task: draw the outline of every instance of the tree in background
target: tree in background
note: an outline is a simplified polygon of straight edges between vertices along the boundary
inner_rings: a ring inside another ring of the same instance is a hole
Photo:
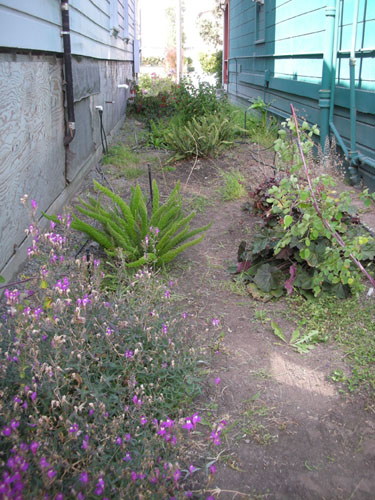
[[[217,85],[220,86],[222,82],[222,50],[223,40],[222,36],[223,30],[223,15],[220,0],[215,0],[215,6],[213,9],[206,11],[200,13],[198,17],[199,32],[201,37],[211,50],[206,53],[200,53],[199,60],[203,70],[205,73],[215,75],[217,81]]]

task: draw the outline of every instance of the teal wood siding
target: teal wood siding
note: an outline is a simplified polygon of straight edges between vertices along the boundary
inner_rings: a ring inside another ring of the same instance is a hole
[[[69,2],[70,8],[71,38],[72,54],[108,60],[133,61],[133,41],[135,37],[135,0],[72,0]],[[54,0],[2,0],[0,6],[0,47],[61,53],[63,49],[61,34],[61,20],[60,1]],[[116,25],[111,27],[112,11],[116,12]]]
[[[294,104],[299,114],[310,122],[320,125],[321,117],[321,109],[319,105],[319,92],[322,87],[323,57],[326,46],[327,5],[333,5],[326,0],[316,0],[309,2],[298,0],[264,0],[265,22],[265,43],[257,43],[257,4],[250,0],[231,0],[229,18],[229,58],[228,93],[232,100],[243,105],[248,105],[249,100],[260,97],[270,104],[270,111],[281,117],[290,116],[290,103]],[[357,122],[357,148],[362,155],[375,159],[375,0],[360,0],[356,41],[356,64],[355,71]],[[337,0],[339,16],[338,21],[338,33],[336,85],[334,96],[334,123],[346,145],[350,144],[349,56],[352,36],[352,28],[355,0]],[[375,169],[372,182],[375,187]]]

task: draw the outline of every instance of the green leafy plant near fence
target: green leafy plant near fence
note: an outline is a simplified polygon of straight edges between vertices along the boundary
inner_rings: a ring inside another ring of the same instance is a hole
[[[339,297],[346,297],[351,293],[355,294],[363,289],[362,276],[366,276],[373,285],[374,281],[368,271],[375,258],[375,240],[360,223],[348,192],[344,191],[339,194],[335,191],[336,183],[334,178],[326,174],[327,160],[322,164],[314,167],[314,160],[310,161],[311,169],[318,168],[314,174],[310,173],[305,162],[304,155],[309,154],[313,146],[313,136],[319,133],[316,126],[311,127],[304,121],[302,125],[303,137],[299,137],[299,131],[293,120],[288,120],[280,131],[278,140],[274,143],[279,159],[279,168],[276,176],[268,180],[252,194],[254,209],[264,218],[264,224],[247,247],[240,252],[239,261],[233,272],[244,271],[251,284],[250,289],[257,294],[255,288],[270,296],[279,296],[286,292],[290,295],[295,288],[307,296],[325,293],[334,294]]]
[[[95,187],[113,203],[111,208],[105,208],[100,199],[89,196],[87,203],[80,198],[80,204],[75,207],[83,215],[101,224],[101,230],[74,215],[71,227],[86,234],[101,245],[108,255],[115,256],[120,253],[125,257],[126,265],[132,268],[136,268],[146,265],[158,267],[171,261],[179,254],[191,246],[197,244],[202,240],[209,225],[190,230],[190,222],[196,216],[195,211],[185,216],[182,210],[182,204],[179,191],[180,187],[179,182],[175,187],[164,204],[160,204],[158,185],[154,179],[153,184],[153,195],[151,215],[148,215],[146,203],[139,185],[132,189],[129,205],[119,196],[114,193],[108,188],[94,181]],[[191,239],[199,233],[203,233],[197,238]]]

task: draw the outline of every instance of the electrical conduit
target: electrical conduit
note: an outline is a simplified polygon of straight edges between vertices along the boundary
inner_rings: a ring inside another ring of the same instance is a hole
[[[71,44],[70,37],[69,5],[67,0],[61,0],[62,22],[62,31],[61,33],[63,38],[64,54],[63,58],[64,62],[65,86],[68,122],[66,134],[64,138],[64,145],[66,146],[71,143],[75,135],[75,126],[74,103],[73,85],[72,66]]]

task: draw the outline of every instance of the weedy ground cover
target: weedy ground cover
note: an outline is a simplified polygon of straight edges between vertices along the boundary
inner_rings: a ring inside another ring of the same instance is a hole
[[[221,172],[222,181],[222,185],[219,189],[220,197],[225,201],[231,201],[236,200],[245,196],[246,194],[245,181],[245,177],[237,170],[232,169],[232,170],[225,172]]]
[[[32,199],[32,222],[27,230],[34,240],[28,254],[39,262],[39,270],[24,289],[5,289],[6,311],[1,320],[0,375],[1,406],[0,410],[1,454],[0,495],[4,498],[79,498],[184,498],[193,496],[188,487],[200,461],[192,452],[190,439],[199,426],[200,414],[191,410],[193,398],[201,392],[201,383],[197,367],[198,353],[193,346],[188,314],[175,308],[173,283],[148,270],[140,270],[131,276],[123,269],[121,284],[113,294],[102,285],[107,271],[99,259],[69,257],[69,242],[71,231],[71,216],[59,217],[60,231],[52,220],[49,232],[40,233],[34,219],[37,205]],[[220,430],[216,430],[215,439],[207,435],[208,449],[219,444]]]
[[[320,337],[324,337],[331,342],[333,341],[344,350],[346,363],[350,368],[348,373],[344,373],[342,369],[332,367],[332,380],[341,384],[345,388],[352,392],[358,392],[370,395],[374,393],[375,387],[375,313],[372,299],[365,299],[357,297],[353,297],[343,300],[332,297],[310,301],[303,300],[300,296],[288,300],[288,315],[292,313],[296,320],[303,321],[303,331],[315,331]]]

